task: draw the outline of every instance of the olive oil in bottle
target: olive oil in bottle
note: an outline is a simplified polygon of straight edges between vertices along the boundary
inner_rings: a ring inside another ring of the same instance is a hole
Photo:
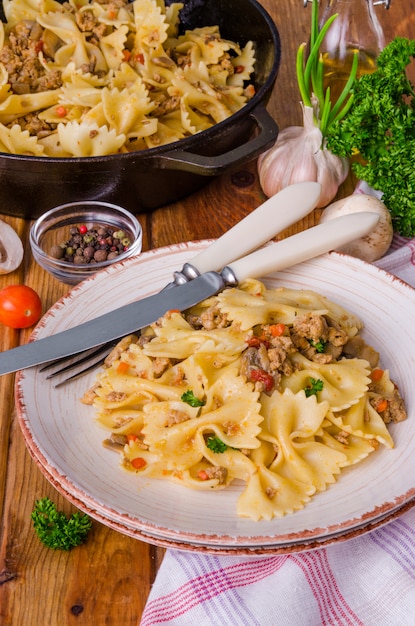
[[[330,56],[327,52],[323,52],[324,72],[324,88],[330,87],[332,101],[336,101],[340,95],[349,77],[351,72],[354,54],[357,52],[359,55],[359,60],[357,74],[357,78],[363,74],[375,72],[376,66],[376,60],[377,54],[373,52],[349,47],[342,58]]]
[[[324,39],[321,48],[324,64],[325,87],[330,86],[332,103],[338,98],[350,74],[354,53],[358,53],[359,59],[357,76],[372,72],[376,69],[376,58],[385,45],[383,30],[379,21],[373,5],[373,0],[325,0],[326,4],[322,14],[321,25],[325,23],[330,16],[337,14]]]

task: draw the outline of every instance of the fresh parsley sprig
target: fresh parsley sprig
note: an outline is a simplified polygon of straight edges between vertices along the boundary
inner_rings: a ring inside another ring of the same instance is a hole
[[[415,232],[415,170],[414,165],[415,143],[415,95],[414,88],[407,75],[407,67],[415,55],[415,40],[396,37],[382,50],[377,59],[377,68],[374,73],[362,75],[353,85],[353,101],[349,110],[343,118],[330,125],[326,135],[328,149],[334,154],[344,157],[359,157],[352,161],[352,168],[357,177],[365,182],[374,189],[383,192],[382,200],[391,213],[394,229],[404,236],[413,236]]]
[[[327,345],[327,341],[324,340],[320,338],[318,341],[308,340],[311,346],[314,347],[317,353],[324,353],[324,351]]]
[[[221,453],[225,452],[228,448],[228,445],[224,442],[217,436],[216,435],[212,435],[207,438],[206,443],[207,448],[216,453]]]
[[[181,399],[184,402],[188,404],[193,407],[199,407],[204,406],[205,402],[204,401],[197,398],[192,390],[188,390],[182,394]]]
[[[313,395],[317,395],[317,393],[323,389],[324,385],[323,381],[320,379],[316,379],[312,377],[310,377],[309,382],[305,388],[304,387],[305,394],[307,398],[312,396]]]
[[[54,549],[66,550],[67,551],[85,542],[92,525],[92,520],[87,514],[73,513],[69,518],[62,512],[57,510],[56,506],[47,496],[36,501],[34,509],[31,514],[31,518],[33,522],[34,529],[41,542],[48,547]]]

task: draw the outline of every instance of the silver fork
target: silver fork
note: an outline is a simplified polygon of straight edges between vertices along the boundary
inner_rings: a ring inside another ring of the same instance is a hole
[[[287,187],[258,207],[192,259],[191,263],[185,263],[180,271],[175,272],[173,280],[164,289],[173,288],[177,285],[183,284],[203,273],[211,270],[215,271],[223,268],[231,262],[244,256],[267,242],[288,227],[303,218],[313,210],[317,204],[321,190],[320,184],[313,182],[302,182]],[[66,357],[53,361],[42,367],[41,371],[59,367],[49,374],[46,379],[51,379],[62,373],[67,373],[76,369],[74,374],[55,384],[55,388],[61,386],[80,377],[103,363],[113,348],[117,345],[118,341],[104,344],[71,357]],[[87,364],[80,369],[75,368]]]
[[[46,379],[53,379],[58,375],[71,371],[84,364],[88,364],[70,376],[55,384],[54,387],[59,387],[87,373],[96,367],[102,365],[107,357],[119,341],[102,344],[102,345],[85,351],[73,357],[65,357],[53,361],[41,367],[39,371],[43,372],[51,369],[57,366],[58,368],[46,376]],[[63,363],[62,367],[58,366]]]

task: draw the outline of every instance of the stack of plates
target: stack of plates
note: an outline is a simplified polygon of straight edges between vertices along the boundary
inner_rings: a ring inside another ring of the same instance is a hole
[[[29,451],[48,480],[79,508],[108,526],[147,542],[167,547],[221,554],[270,554],[294,552],[338,542],[361,534],[389,521],[415,504],[415,386],[413,382],[415,346],[415,290],[399,280],[371,265],[338,253],[330,253],[263,279],[268,287],[285,286],[297,289],[312,289],[334,300],[362,319],[365,325],[363,337],[381,353],[382,365],[390,370],[392,379],[398,384],[408,409],[408,420],[390,427],[395,443],[395,449],[380,448],[358,466],[343,470],[336,482],[314,497],[305,508],[284,518],[258,522],[236,517],[236,501],[242,488],[236,485],[219,492],[193,491],[172,483],[140,477],[120,470],[118,454],[103,448],[102,441],[108,435],[95,421],[93,408],[82,404],[79,399],[94,381],[95,372],[57,389],[37,367],[18,372],[16,383],[16,401],[20,425]],[[33,334],[33,339],[38,339],[66,329],[136,299],[156,292],[172,279],[172,275],[209,243],[200,242],[172,246],[148,252],[102,271],[75,288],[49,311]]]

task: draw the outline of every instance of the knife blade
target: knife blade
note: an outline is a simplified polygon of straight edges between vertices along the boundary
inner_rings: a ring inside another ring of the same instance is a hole
[[[320,255],[371,232],[377,224],[379,217],[373,213],[366,212],[346,215],[318,225],[279,242],[273,243],[227,265],[221,272],[206,272],[186,283],[169,290],[136,301],[72,328],[4,352],[0,354],[0,375],[38,365],[65,356],[69,356],[101,344],[135,332],[155,321],[171,309],[183,311],[203,300],[214,295],[228,286],[235,286],[250,277],[254,278],[263,276]]]

